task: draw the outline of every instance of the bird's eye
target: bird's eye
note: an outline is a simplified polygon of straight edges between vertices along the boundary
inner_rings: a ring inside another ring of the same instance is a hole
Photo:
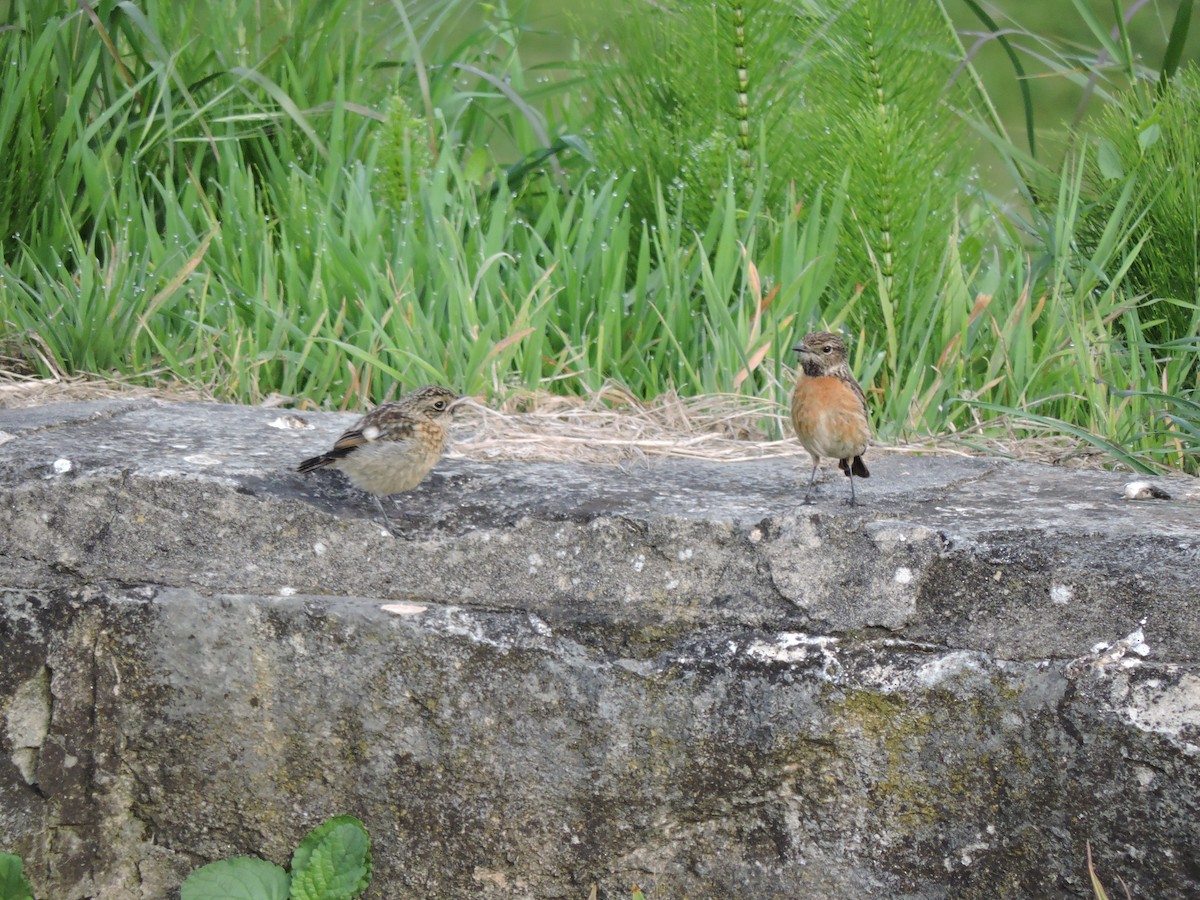
[[[825,344],[822,349],[825,354],[828,354],[832,352],[832,345]]]
[[[445,400],[439,400],[434,402],[433,406],[436,411],[441,411],[445,410],[447,405]]]

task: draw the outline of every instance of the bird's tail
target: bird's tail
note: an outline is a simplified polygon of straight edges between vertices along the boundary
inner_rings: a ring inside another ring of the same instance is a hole
[[[869,478],[870,474],[861,456],[855,456],[852,461],[845,459],[839,459],[839,467],[844,473],[848,477],[852,475],[863,478]]]
[[[334,461],[336,457],[328,453],[306,459],[298,465],[296,471],[303,474],[328,465]]]

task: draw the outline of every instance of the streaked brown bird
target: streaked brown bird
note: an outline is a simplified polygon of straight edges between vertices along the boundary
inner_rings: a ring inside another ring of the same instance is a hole
[[[808,504],[821,458],[836,458],[840,469],[850,478],[850,505],[856,504],[854,477],[869,478],[869,472],[862,458],[870,438],[870,428],[864,392],[853,376],[847,362],[846,345],[840,336],[828,332],[809,333],[793,349],[798,355],[799,370],[791,404],[791,418],[797,437],[813,459],[813,468],[804,502]]]
[[[296,469],[302,474],[327,466],[331,466],[345,473],[356,487],[372,495],[390,531],[396,532],[379,497],[411,489],[424,479],[440,458],[447,444],[449,426],[455,407],[465,399],[445,387],[431,385],[419,388],[395,401],[382,404],[366,414],[360,421],[341,435],[330,451],[302,461]]]

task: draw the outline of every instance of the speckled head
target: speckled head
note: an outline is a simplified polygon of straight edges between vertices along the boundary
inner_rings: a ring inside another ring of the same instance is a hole
[[[841,336],[828,332],[815,332],[807,335],[797,344],[793,348],[802,362],[808,359],[821,361],[823,367],[833,366],[845,361],[847,357],[845,342]]]
[[[412,414],[426,417],[436,422],[450,418],[457,406],[466,399],[447,388],[436,385],[427,385],[416,389],[403,397],[400,402],[404,409]]]

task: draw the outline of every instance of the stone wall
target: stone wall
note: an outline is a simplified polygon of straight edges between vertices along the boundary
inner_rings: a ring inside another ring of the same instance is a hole
[[[421,488],[397,499],[399,539],[378,527],[374,505],[335,472],[293,475],[297,460],[326,448],[352,417],[309,414],[303,430],[278,411],[138,400],[0,411],[0,848],[21,854],[40,898],[168,898],[189,870],[214,858],[257,854],[283,864],[303,833],[331,814],[357,814],[371,830],[376,875],[368,896],[585,898],[626,896],[634,881],[658,898],[1089,897],[1086,843],[1111,890],[1120,874],[1136,897],[1200,896],[1200,512],[1187,479],[1161,479],[1174,500],[1124,501],[1122,475],[964,458],[875,455],[856,509],[844,505],[845,480],[830,478],[812,506],[798,506],[807,464],[668,462],[599,467],[446,459]]]

